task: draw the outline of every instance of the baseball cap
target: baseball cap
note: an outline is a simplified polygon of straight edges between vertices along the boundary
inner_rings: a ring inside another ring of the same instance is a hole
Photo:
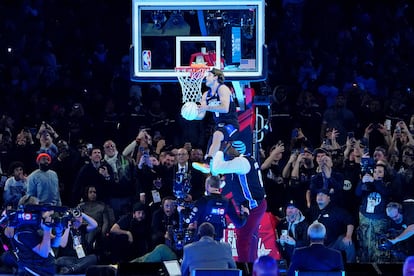
[[[317,194],[322,193],[326,195],[330,196],[329,189],[323,188],[318,190],[317,189]]]
[[[292,200],[289,200],[286,205],[286,208],[290,207],[294,207],[297,208],[297,204],[296,201]]]
[[[324,154],[329,155],[329,153],[326,149],[322,148],[317,148],[313,151],[313,155],[315,155],[319,153],[326,153]]]
[[[140,211],[145,211],[145,205],[139,202],[138,202],[134,204],[133,207],[133,212]]]

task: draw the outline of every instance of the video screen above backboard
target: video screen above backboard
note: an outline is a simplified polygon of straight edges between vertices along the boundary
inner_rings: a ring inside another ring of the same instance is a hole
[[[177,81],[175,71],[176,67],[189,65],[195,63],[223,69],[225,73],[226,80],[235,80],[256,81],[263,80],[266,76],[266,70],[263,59],[265,50],[264,9],[264,0],[201,0],[197,1],[183,0],[177,1],[133,0],[132,13],[133,21],[131,54],[133,61],[131,76],[132,81]]]

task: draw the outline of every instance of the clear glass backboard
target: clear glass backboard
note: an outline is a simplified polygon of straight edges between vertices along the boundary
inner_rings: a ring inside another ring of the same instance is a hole
[[[211,67],[221,68],[225,73],[226,81],[259,81],[265,79],[266,71],[264,58],[266,49],[265,45],[264,14],[264,0],[214,0],[201,0],[197,1],[183,0],[176,1],[132,0],[132,16],[133,20],[131,53],[133,60],[131,75],[131,80],[140,82],[153,81],[177,81],[175,68],[195,64],[204,64]]]

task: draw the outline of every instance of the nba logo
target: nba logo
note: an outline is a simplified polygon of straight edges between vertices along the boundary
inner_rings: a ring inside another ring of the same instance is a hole
[[[149,50],[143,50],[142,53],[142,69],[145,70],[150,70],[151,68],[151,51]]]

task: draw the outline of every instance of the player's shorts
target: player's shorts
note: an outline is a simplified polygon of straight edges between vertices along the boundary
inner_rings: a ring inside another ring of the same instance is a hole
[[[223,133],[224,135],[224,141],[233,141],[237,136],[239,132],[239,129],[234,126],[234,125],[222,123],[219,123],[216,128],[216,131],[219,131]]]

